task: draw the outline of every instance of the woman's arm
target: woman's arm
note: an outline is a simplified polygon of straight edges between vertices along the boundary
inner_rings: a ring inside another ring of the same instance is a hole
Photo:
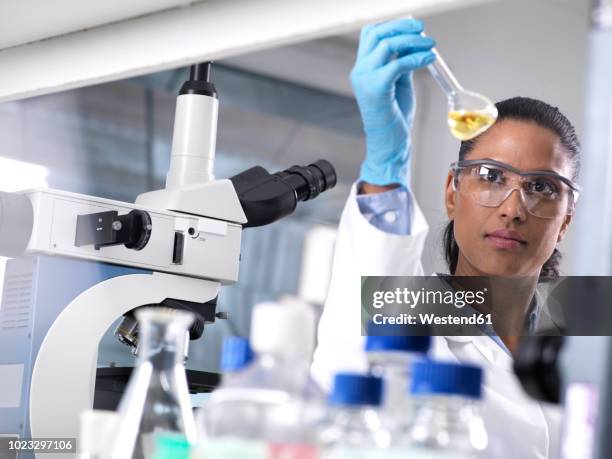
[[[330,286],[323,313],[319,324],[318,345],[314,355],[312,374],[323,387],[328,387],[334,373],[340,370],[363,370],[365,365],[361,320],[361,275],[423,275],[420,259],[428,227],[416,203],[412,202],[409,190],[410,150],[410,131],[414,109],[411,75],[412,71],[433,61],[433,55],[429,50],[435,42],[420,36],[423,24],[414,20],[398,20],[366,27],[362,31],[357,59],[351,78],[363,122],[366,139],[366,157],[362,165],[360,174],[361,190],[352,189],[341,218],[337,238]],[[403,230],[397,216],[408,217]],[[386,216],[389,211],[397,212],[394,218]]]

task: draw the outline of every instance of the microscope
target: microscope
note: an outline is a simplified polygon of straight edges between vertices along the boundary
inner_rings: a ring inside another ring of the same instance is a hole
[[[271,223],[292,213],[298,202],[312,199],[336,185],[335,169],[323,159],[305,167],[294,166],[273,175],[258,165],[228,179],[215,179],[213,172],[217,126],[218,100],[216,89],[210,79],[211,63],[192,65],[189,80],[183,84],[177,100],[170,167],[164,189],[141,194],[134,204],[50,189],[37,189],[14,193],[0,193],[0,255],[14,257],[7,262],[0,316],[0,436],[18,439],[41,438],[77,438],[79,413],[94,406],[99,343],[111,326],[121,319],[115,333],[119,340],[135,351],[138,346],[138,328],[132,311],[148,304],[191,310],[198,318],[188,333],[191,340],[199,339],[206,326],[225,316],[215,310],[220,286],[238,281],[242,229]],[[206,376],[197,383],[204,388],[215,386],[210,373],[192,372],[195,379],[200,373]]]

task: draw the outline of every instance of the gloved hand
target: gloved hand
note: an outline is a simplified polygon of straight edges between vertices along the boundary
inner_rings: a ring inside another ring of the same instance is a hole
[[[366,158],[361,167],[360,181],[382,186],[396,183],[407,186],[409,178],[410,133],[414,112],[414,100],[412,78],[413,70],[430,64],[436,59],[430,48],[436,45],[433,39],[421,35],[423,28],[422,22],[414,19],[402,19],[379,24],[366,26],[362,29],[356,62],[351,73],[351,80],[361,115],[366,138]]]

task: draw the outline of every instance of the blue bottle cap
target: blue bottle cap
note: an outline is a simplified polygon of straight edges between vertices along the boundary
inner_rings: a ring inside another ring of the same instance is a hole
[[[381,351],[388,351],[411,352],[426,354],[429,350],[431,345],[431,339],[429,327],[397,325],[378,325],[371,322],[368,326],[368,336],[366,340],[366,352]]]
[[[334,378],[333,387],[328,400],[331,405],[365,405],[380,406],[382,399],[383,382],[381,378],[375,376],[353,373],[337,373]]]
[[[455,395],[466,397],[479,399],[482,395],[482,388],[483,372],[481,368],[476,366],[446,362],[436,362],[429,360],[414,362],[412,365],[412,384],[410,390],[411,394],[416,395]]]
[[[250,363],[254,356],[248,340],[245,338],[234,336],[229,336],[224,339],[222,350],[222,353],[220,367],[222,372],[232,372],[240,370]]]

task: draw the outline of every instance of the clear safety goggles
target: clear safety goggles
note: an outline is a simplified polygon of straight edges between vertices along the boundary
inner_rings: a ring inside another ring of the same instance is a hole
[[[453,177],[453,189],[471,197],[477,204],[487,207],[498,207],[508,198],[513,191],[519,191],[523,203],[528,212],[535,216],[543,218],[552,218],[562,215],[572,215],[580,192],[580,187],[570,180],[552,171],[533,171],[523,172],[506,163],[487,159],[481,160],[466,160],[453,163],[450,166]]]

